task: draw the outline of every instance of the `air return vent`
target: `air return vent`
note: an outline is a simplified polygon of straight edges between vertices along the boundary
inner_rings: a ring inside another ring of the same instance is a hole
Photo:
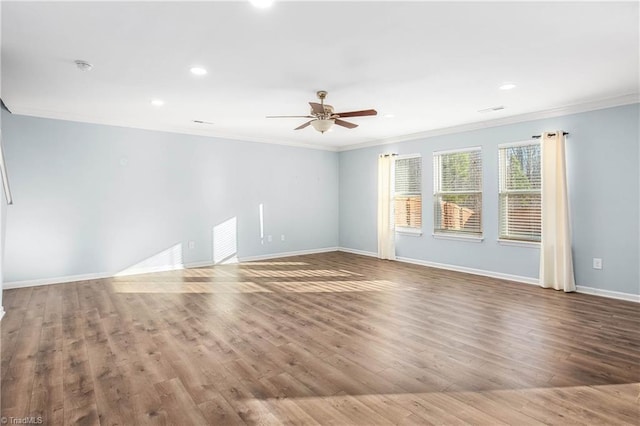
[[[479,113],[486,113],[493,112],[505,109],[505,107],[503,106],[493,106],[495,107],[485,108],[487,109],[478,110]]]

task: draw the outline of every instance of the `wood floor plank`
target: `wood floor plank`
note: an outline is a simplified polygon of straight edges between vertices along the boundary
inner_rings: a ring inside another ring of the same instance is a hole
[[[15,391],[1,394],[2,412],[5,417],[15,417],[19,418],[29,415],[29,409],[36,369],[36,357],[42,333],[40,327],[30,326],[21,330],[19,340],[2,382],[3,386],[10,389],[15,389]]]
[[[203,416],[206,420],[207,424],[216,425],[245,425],[245,423],[234,409],[222,396],[218,394],[206,401],[199,404],[198,407]]]
[[[366,425],[395,424],[639,425],[640,421],[640,310],[638,304],[581,294],[567,294],[501,280],[337,252],[11,290],[3,292],[6,314],[1,324],[0,407],[3,416],[42,416],[44,424],[85,425],[139,424],[143,425],[290,424]]]
[[[47,320],[48,326],[42,328],[39,348],[36,356],[33,389],[28,412],[30,416],[46,419],[52,424],[63,424],[64,420],[63,367],[64,369],[62,327],[58,316],[58,321]]]
[[[171,424],[200,425],[207,424],[205,419],[195,403],[193,401],[180,380],[176,378],[165,382],[158,383],[154,386],[158,393],[162,404],[168,414]]]
[[[65,315],[63,321],[63,358],[64,362],[63,369],[63,396],[64,424],[72,424],[95,425],[99,424],[98,413],[95,396],[94,378],[91,372],[83,331],[84,320],[81,312],[77,311],[72,315]],[[4,396],[6,387],[3,387],[2,391]]]

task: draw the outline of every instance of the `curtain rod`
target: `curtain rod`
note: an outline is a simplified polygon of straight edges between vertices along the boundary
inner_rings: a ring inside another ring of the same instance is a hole
[[[542,137],[542,135],[533,135],[532,138],[536,138],[537,139]],[[563,132],[563,134],[564,136],[569,135],[569,132]],[[548,134],[551,136],[555,136],[557,134],[553,133]]]
[[[390,153],[392,154],[380,154],[379,157],[385,157],[396,156],[399,154],[395,153]]]

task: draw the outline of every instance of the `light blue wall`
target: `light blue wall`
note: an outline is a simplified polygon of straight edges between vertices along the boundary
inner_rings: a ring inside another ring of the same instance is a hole
[[[338,246],[338,155],[334,152],[149,131],[3,114],[3,134],[15,205],[8,210],[6,241],[5,278],[8,282],[101,273],[116,273],[177,245],[184,263],[204,262],[213,260],[212,231],[215,226],[235,217],[237,221],[237,253],[240,258],[285,252]],[[260,237],[259,204],[264,206],[264,245]],[[195,247],[189,250],[188,241],[194,241]],[[273,242],[265,241],[268,234],[273,236]]]
[[[639,105],[635,104],[554,118],[539,120],[350,151],[340,152],[340,247],[372,252],[377,252],[376,232],[377,158],[379,153],[422,154],[423,161],[423,236],[398,235],[396,242],[397,256],[524,277],[538,278],[539,248],[504,246],[497,243],[498,183],[498,144],[525,140],[544,131],[560,129],[570,132],[567,142],[568,179],[573,237],[573,250],[577,285],[640,295],[639,261],[640,181],[638,161],[640,157]],[[483,153],[483,213],[484,241],[480,243],[434,239],[432,235],[433,223],[433,151],[468,147],[481,145]],[[603,258],[603,270],[592,270],[593,257]]]
[[[578,285],[640,295],[639,247],[640,225],[640,156],[639,105],[621,107],[337,153],[281,146],[182,135],[2,114],[2,130],[15,204],[8,209],[4,271],[5,281],[47,279],[76,275],[118,272],[177,245],[184,263],[212,261],[212,228],[236,216],[238,256],[245,257],[338,246],[348,248],[376,252],[376,165],[379,152],[423,155],[424,233],[421,237],[397,236],[398,256],[533,278],[537,277],[539,249],[498,245],[497,240],[497,144],[522,140],[547,130],[563,129],[570,132],[567,147],[570,199],[573,225],[575,270]],[[482,145],[484,166],[484,240],[481,244],[432,238],[432,151]],[[264,234],[273,236],[272,243],[260,240],[259,205],[264,204]],[[604,269],[599,271],[591,268],[592,257],[603,257]],[[188,241],[195,241],[195,249],[188,249]]]

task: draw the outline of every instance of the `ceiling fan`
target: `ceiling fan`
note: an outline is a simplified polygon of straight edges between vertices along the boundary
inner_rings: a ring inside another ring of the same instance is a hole
[[[373,109],[345,112],[334,112],[333,106],[324,104],[324,100],[327,96],[327,92],[321,90],[316,93],[321,103],[312,102],[308,102],[311,107],[310,115],[302,116],[267,116],[267,118],[309,118],[311,119],[293,130],[299,130],[311,125],[314,129],[322,133],[327,132],[334,124],[351,129],[359,125],[342,120],[341,118],[367,116],[373,116],[377,115],[377,111]]]

